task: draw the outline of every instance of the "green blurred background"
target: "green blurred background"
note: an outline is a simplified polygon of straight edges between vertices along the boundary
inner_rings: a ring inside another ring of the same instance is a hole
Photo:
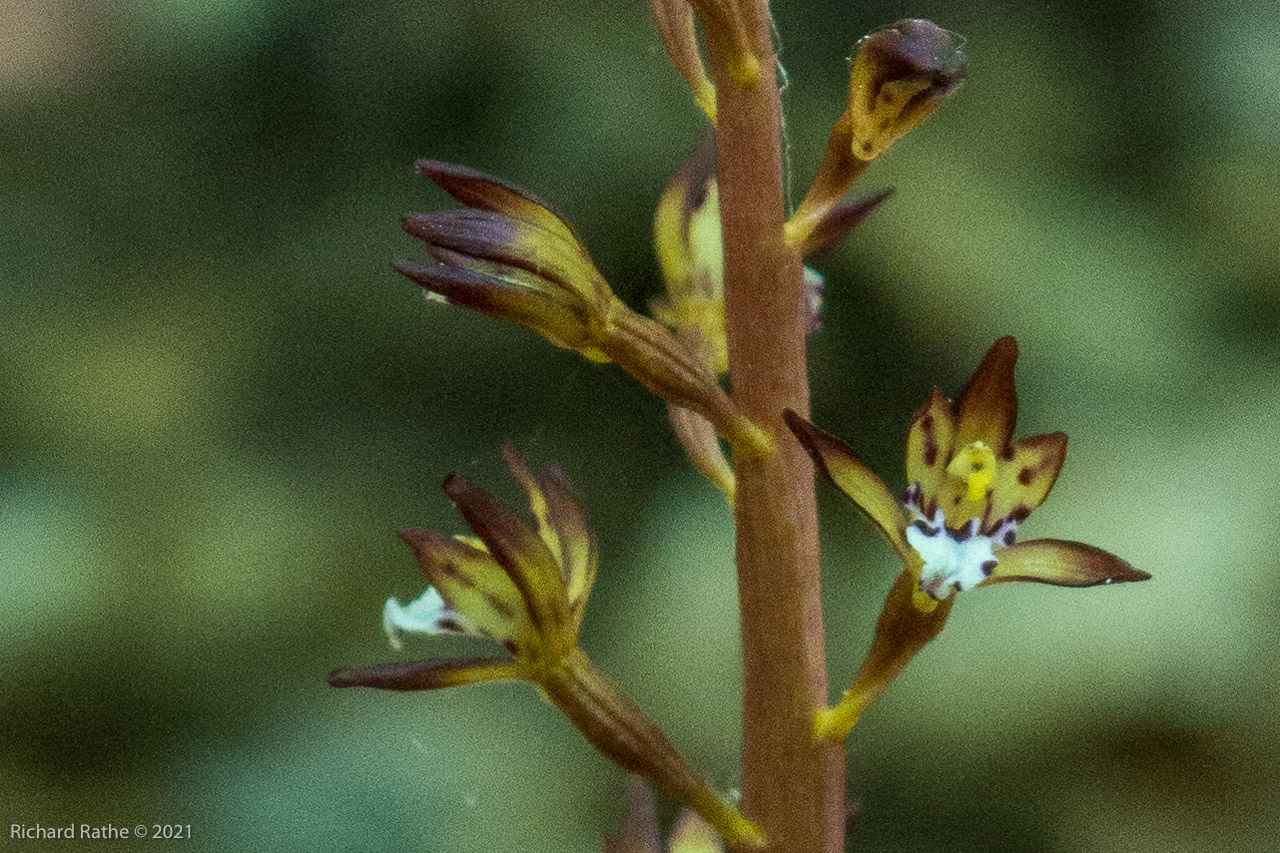
[[[592,851],[617,820],[624,779],[527,685],[490,685],[428,695],[329,690],[329,668],[468,651],[465,641],[431,637],[396,655],[378,630],[383,599],[418,595],[422,584],[397,528],[464,529],[438,484],[455,470],[514,500],[498,449],[509,439],[534,463],[563,462],[602,545],[602,568],[582,642],[720,788],[737,785],[738,670],[730,519],[718,492],[689,471],[657,401],[617,369],[589,364],[526,331],[426,301],[387,264],[419,254],[397,217],[449,203],[409,166],[416,156],[458,160],[526,185],[570,216],[619,295],[641,309],[659,288],[647,231],[654,203],[700,124],[641,1],[469,2],[206,0],[0,0],[0,847],[11,823],[191,824],[190,850]],[[1280,11],[1263,2],[777,3],[793,201],[802,195],[844,99],[845,57],[860,34],[908,14],[929,17],[969,38],[970,79],[957,97],[868,171],[863,187],[897,186],[898,195],[840,247],[813,261],[828,279],[824,329],[811,340],[815,420],[856,447],[899,490],[906,419],[935,383],[953,396],[996,336],[1019,336],[1023,434],[1062,428],[1073,437],[1066,470],[1027,534],[1090,540],[1156,575],[1148,584],[1087,592],[1015,585],[963,597],[948,629],[860,724],[850,743],[850,793],[864,808],[849,849],[871,851],[1272,851],[1280,841],[1276,494],[1280,407]],[[827,486],[820,487],[832,692],[852,679],[896,561],[852,507]]]

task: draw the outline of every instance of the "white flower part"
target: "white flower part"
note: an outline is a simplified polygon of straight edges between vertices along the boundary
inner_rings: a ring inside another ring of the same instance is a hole
[[[803,290],[808,311],[806,330],[810,334],[821,330],[821,311],[825,289],[825,277],[815,269],[805,266],[803,270]]]
[[[941,508],[936,508],[932,518],[927,518],[913,507],[907,506],[916,520],[905,529],[908,543],[924,561],[918,588],[940,601],[953,591],[965,591],[976,586],[988,577],[998,562],[994,549],[1004,545],[1008,525],[1017,526],[1011,519],[997,527],[990,536],[977,534],[979,519],[970,519],[960,530],[948,530]]]
[[[383,629],[393,649],[402,650],[402,636],[404,632],[434,634],[475,634],[479,633],[463,615],[451,609],[434,587],[428,586],[422,595],[404,606],[394,597],[388,599],[384,605],[383,618]]]

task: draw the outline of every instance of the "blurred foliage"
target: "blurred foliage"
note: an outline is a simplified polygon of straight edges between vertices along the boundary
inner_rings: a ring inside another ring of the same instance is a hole
[[[572,219],[617,293],[639,308],[657,293],[648,227],[657,195],[691,143],[700,118],[658,44],[646,4],[252,0],[0,1],[0,724],[0,823],[191,823],[189,849],[590,851],[619,817],[623,778],[525,685],[495,685],[409,696],[329,690],[328,669],[392,659],[377,625],[385,596],[414,597],[422,584],[396,528],[463,529],[437,484],[454,469],[511,499],[498,448],[510,438],[533,463],[564,462],[602,542],[602,569],[582,643],[720,787],[736,784],[738,676],[730,524],[722,499],[683,461],[660,404],[618,371],[545,346],[534,334],[424,301],[387,263],[417,254],[396,217],[446,203],[409,165],[419,155],[458,160],[528,186]],[[906,419],[934,383],[954,394],[995,336],[1020,337],[1023,433],[1064,428],[1073,438],[1065,472],[1031,534],[1087,539],[1156,574],[1151,583],[1103,592],[1008,587],[961,601],[948,631],[865,717],[851,740],[850,795],[863,806],[850,849],[884,851],[1265,851],[1280,831],[1277,602],[1280,535],[1271,515],[1280,396],[1280,99],[1280,10],[1263,2],[937,3],[912,8],[876,3],[778,2],[793,200],[801,196],[844,99],[845,56],[860,34],[911,12],[967,35],[972,74],[960,95],[868,172],[863,187],[898,186],[895,199],[816,264],[828,278],[824,329],[812,341],[815,421],[849,441],[898,489]],[[821,490],[832,691],[851,679],[897,563],[854,511],[825,487]],[[411,652],[451,654],[460,644],[440,637]]]

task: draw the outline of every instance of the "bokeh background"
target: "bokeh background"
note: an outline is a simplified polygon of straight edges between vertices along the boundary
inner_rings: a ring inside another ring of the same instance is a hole
[[[458,160],[526,185],[570,216],[617,292],[640,309],[659,291],[648,230],[655,200],[699,128],[699,116],[661,49],[643,1],[231,0],[0,0],[0,847],[11,824],[191,824],[186,850],[592,851],[618,819],[624,779],[526,685],[490,685],[429,695],[329,690],[329,668],[470,651],[465,641],[430,637],[394,654],[378,629],[383,599],[418,595],[422,584],[397,528],[464,529],[437,486],[453,470],[515,500],[498,451],[510,439],[537,465],[560,460],[577,483],[603,555],[583,644],[720,788],[737,784],[738,669],[730,520],[722,499],[684,461],[659,404],[621,372],[551,348],[533,333],[425,300],[387,264],[419,253],[397,218],[449,202],[409,166],[419,155]],[[813,261],[828,280],[824,329],[811,340],[815,420],[853,445],[899,489],[905,422],[933,384],[954,395],[996,336],[1019,336],[1022,434],[1063,428],[1072,438],[1066,470],[1028,534],[1090,540],[1156,575],[1148,584],[1087,592],[1015,585],[964,596],[946,632],[865,717],[850,742],[850,793],[863,807],[849,849],[868,851],[1272,851],[1280,841],[1276,494],[1280,409],[1280,7],[1264,2],[798,2],[777,3],[793,201],[803,194],[844,97],[846,57],[860,34],[905,15],[928,16],[968,37],[971,77],[957,97],[868,171],[863,187],[897,186],[899,194],[841,246]],[[832,693],[851,680],[897,563],[855,510],[826,485],[820,487]]]

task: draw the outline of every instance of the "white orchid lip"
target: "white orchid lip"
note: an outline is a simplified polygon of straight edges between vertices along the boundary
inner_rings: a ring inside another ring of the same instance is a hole
[[[418,633],[438,635],[480,635],[480,633],[465,616],[452,609],[434,587],[428,586],[422,595],[404,606],[394,596],[386,601],[383,612],[383,629],[392,648],[399,651],[403,648],[402,638],[404,633]]]
[[[905,506],[912,519],[905,532],[907,542],[921,557],[923,565],[918,583],[919,589],[939,602],[954,592],[962,592],[974,588],[990,576],[998,564],[997,550],[1015,544],[1017,521],[1012,515],[1000,520],[988,534],[980,534],[981,520],[971,517],[958,528],[948,528],[942,507],[935,507],[932,516],[925,516],[920,506],[920,488],[914,484],[908,491]]]

